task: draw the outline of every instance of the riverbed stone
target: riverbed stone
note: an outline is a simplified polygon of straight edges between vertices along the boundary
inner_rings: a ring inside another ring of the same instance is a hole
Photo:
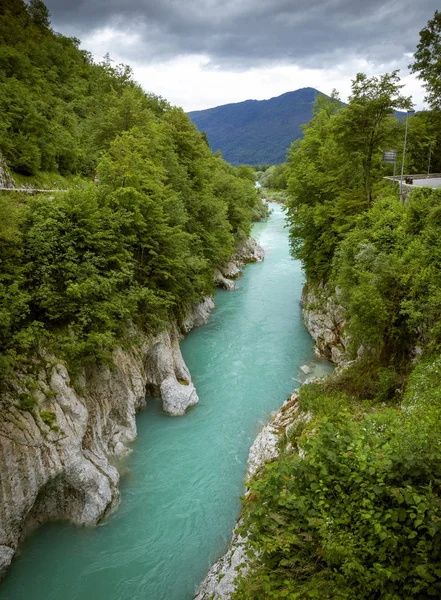
[[[165,379],[161,384],[160,389],[164,412],[165,412],[171,416],[180,416],[184,415],[188,408],[197,404],[199,400],[193,383],[189,382],[179,383],[175,377],[171,376]]]
[[[214,281],[217,286],[222,288],[228,291],[232,291],[236,289],[237,287],[234,281],[225,277],[219,269],[216,269],[216,270],[214,274]]]

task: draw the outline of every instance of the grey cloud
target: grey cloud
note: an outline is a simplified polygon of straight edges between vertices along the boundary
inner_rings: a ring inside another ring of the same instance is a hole
[[[343,62],[349,58],[366,58],[375,65],[406,65],[408,61],[406,54],[413,52],[419,38],[418,33],[439,6],[438,0],[325,0],[129,0],[47,0],[54,28],[63,33],[81,38],[105,27],[140,36],[138,44],[108,49],[130,61],[145,62],[169,59],[177,55],[204,54],[209,57],[209,66],[238,70],[275,63],[287,63],[309,68],[324,68]]]

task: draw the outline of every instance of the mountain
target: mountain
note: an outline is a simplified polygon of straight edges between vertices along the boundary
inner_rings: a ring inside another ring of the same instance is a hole
[[[298,90],[285,93],[280,96],[260,101],[252,100],[224,105],[209,109],[190,112],[189,116],[199,130],[206,133],[212,151],[221,150],[224,159],[234,165],[245,164],[279,164],[285,160],[287,151],[293,141],[302,136],[301,125],[307,123],[312,117],[312,105],[320,92],[313,88],[303,88]]]

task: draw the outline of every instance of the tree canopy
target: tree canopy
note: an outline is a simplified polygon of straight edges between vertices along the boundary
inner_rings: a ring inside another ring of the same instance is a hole
[[[423,80],[428,93],[426,98],[432,108],[441,109],[441,12],[436,10],[433,19],[429,20],[426,27],[420,31],[420,40],[414,55],[414,62],[409,67],[413,72],[418,74],[418,78]]]
[[[39,178],[66,176],[65,185],[71,188],[68,193],[36,197],[0,195],[0,380],[7,381],[17,367],[25,368],[26,357],[37,356],[41,348],[48,348],[74,368],[95,360],[105,360],[113,348],[128,334],[134,322],[140,331],[155,332],[183,313],[188,306],[213,292],[213,271],[228,260],[237,244],[250,234],[252,221],[266,213],[254,187],[254,173],[249,168],[235,168],[211,153],[205,140],[183,111],[144,91],[132,78],[131,68],[106,61],[96,65],[88,52],[79,49],[79,40],[62,36],[51,31],[47,7],[39,0],[26,4],[20,0],[9,0],[0,7],[0,150],[16,177],[31,183]]]
[[[239,572],[234,600],[301,599],[427,599],[441,596],[441,507],[440,503],[441,377],[441,279],[441,189],[415,188],[403,204],[399,199],[398,188],[382,178],[391,167],[382,164],[382,152],[402,145],[405,126],[392,116],[395,107],[409,107],[408,100],[401,97],[397,73],[376,78],[357,74],[348,106],[343,108],[336,98],[318,98],[312,120],[304,129],[304,139],[293,143],[285,169],[288,183],[288,215],[294,255],[303,261],[309,290],[314,292],[314,304],[306,308],[326,316],[332,328],[332,314],[328,315],[329,297],[338,304],[343,317],[348,363],[329,378],[301,386],[295,407],[295,417],[280,433],[278,458],[267,463],[251,482],[243,503],[239,534],[247,538],[247,569]],[[415,57],[426,84],[433,109],[409,118],[409,149],[405,167],[426,173],[429,148],[437,149],[433,160],[439,165],[438,146],[441,134],[439,72],[439,12],[423,32]]]

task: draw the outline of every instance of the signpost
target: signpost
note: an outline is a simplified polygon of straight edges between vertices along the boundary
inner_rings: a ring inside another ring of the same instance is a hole
[[[394,164],[394,170],[393,175],[392,186],[394,186],[396,171],[396,164],[397,150],[388,150],[390,151],[385,151],[383,154],[383,162],[387,163]]]
[[[430,142],[429,151],[428,169],[427,177],[429,178],[430,172],[431,157],[432,149],[433,142]]]

